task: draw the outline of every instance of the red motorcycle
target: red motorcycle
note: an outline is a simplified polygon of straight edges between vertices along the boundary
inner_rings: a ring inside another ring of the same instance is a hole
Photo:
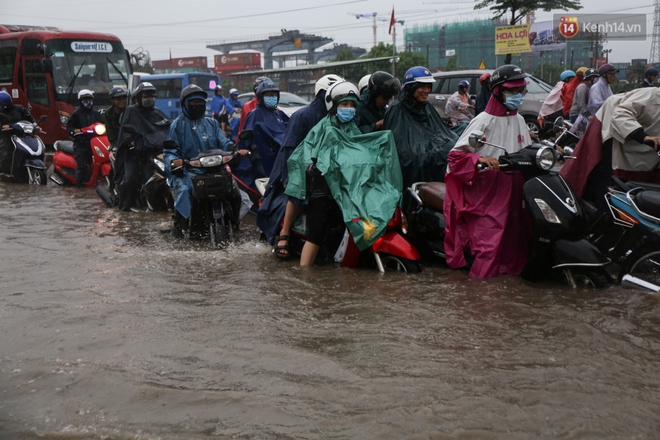
[[[86,187],[96,187],[100,179],[104,179],[108,185],[112,185],[111,178],[110,145],[106,133],[106,128],[104,124],[98,122],[89,126],[82,128],[80,133],[74,136],[85,135],[91,136],[90,143],[92,154],[91,177],[89,181],[85,183]],[[53,157],[53,170],[51,174],[50,179],[59,185],[76,185],[76,180],[75,175],[77,164],[74,152],[74,147],[72,141],[61,140],[54,143],[54,148],[56,151]]]

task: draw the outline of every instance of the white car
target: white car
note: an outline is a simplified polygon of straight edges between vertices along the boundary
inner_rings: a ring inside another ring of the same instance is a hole
[[[309,101],[302,98],[297,95],[287,92],[280,92],[280,99],[277,107],[289,116],[290,116],[298,110],[303,107],[309,104]],[[244,104],[248,102],[254,98],[254,93],[244,93],[239,95],[238,99]]]

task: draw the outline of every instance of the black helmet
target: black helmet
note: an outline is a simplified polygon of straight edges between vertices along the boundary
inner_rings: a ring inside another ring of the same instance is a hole
[[[181,93],[180,97],[180,101],[182,105],[186,99],[193,95],[197,95],[196,98],[207,100],[208,94],[200,87],[194,84],[191,84],[184,88]]]
[[[269,78],[264,76],[259,76],[261,77],[257,77],[254,81],[253,90],[255,94],[257,93],[257,89],[260,84],[266,81],[272,82],[273,81]]]
[[[109,99],[114,99],[123,97],[127,97],[127,93],[126,90],[121,87],[114,87],[110,90],[109,95]]]
[[[136,89],[134,91],[134,96],[138,99],[140,99],[141,94],[145,93],[146,92],[152,92],[155,94],[157,91],[156,87],[152,85],[152,84],[148,82],[143,82],[145,83],[140,83]]]
[[[507,82],[526,78],[528,76],[520,67],[513,65],[503,65],[495,70],[491,75],[490,80],[491,81],[490,86],[492,90],[497,86]]]
[[[645,77],[656,76],[660,76],[658,70],[655,68],[651,67],[645,70]]]
[[[372,96],[383,95],[395,96],[399,93],[401,86],[400,81],[387,72],[377,71],[370,76],[368,83],[368,87],[372,95]]]
[[[595,69],[594,68],[590,68],[586,70],[583,75],[583,80],[588,80],[588,79],[600,77],[600,76],[599,72]]]

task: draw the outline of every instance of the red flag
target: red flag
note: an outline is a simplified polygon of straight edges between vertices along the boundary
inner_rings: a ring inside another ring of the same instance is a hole
[[[393,25],[394,27],[395,21],[394,8],[393,6],[391,17],[388,34],[390,34],[391,36]]]

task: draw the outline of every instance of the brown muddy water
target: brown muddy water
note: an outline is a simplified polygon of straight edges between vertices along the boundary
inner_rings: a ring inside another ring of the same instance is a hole
[[[295,263],[276,260],[259,240],[252,216],[244,224],[244,243],[219,251],[202,242],[174,241],[158,230],[168,227],[169,214],[121,213],[105,208],[92,190],[0,184],[0,190],[0,439],[398,439],[415,439],[658,438],[660,430],[660,305],[657,296],[615,287],[604,290],[572,289],[556,284],[533,285],[509,276],[484,281],[469,279],[464,272],[433,266],[417,276],[323,266],[301,270]]]

